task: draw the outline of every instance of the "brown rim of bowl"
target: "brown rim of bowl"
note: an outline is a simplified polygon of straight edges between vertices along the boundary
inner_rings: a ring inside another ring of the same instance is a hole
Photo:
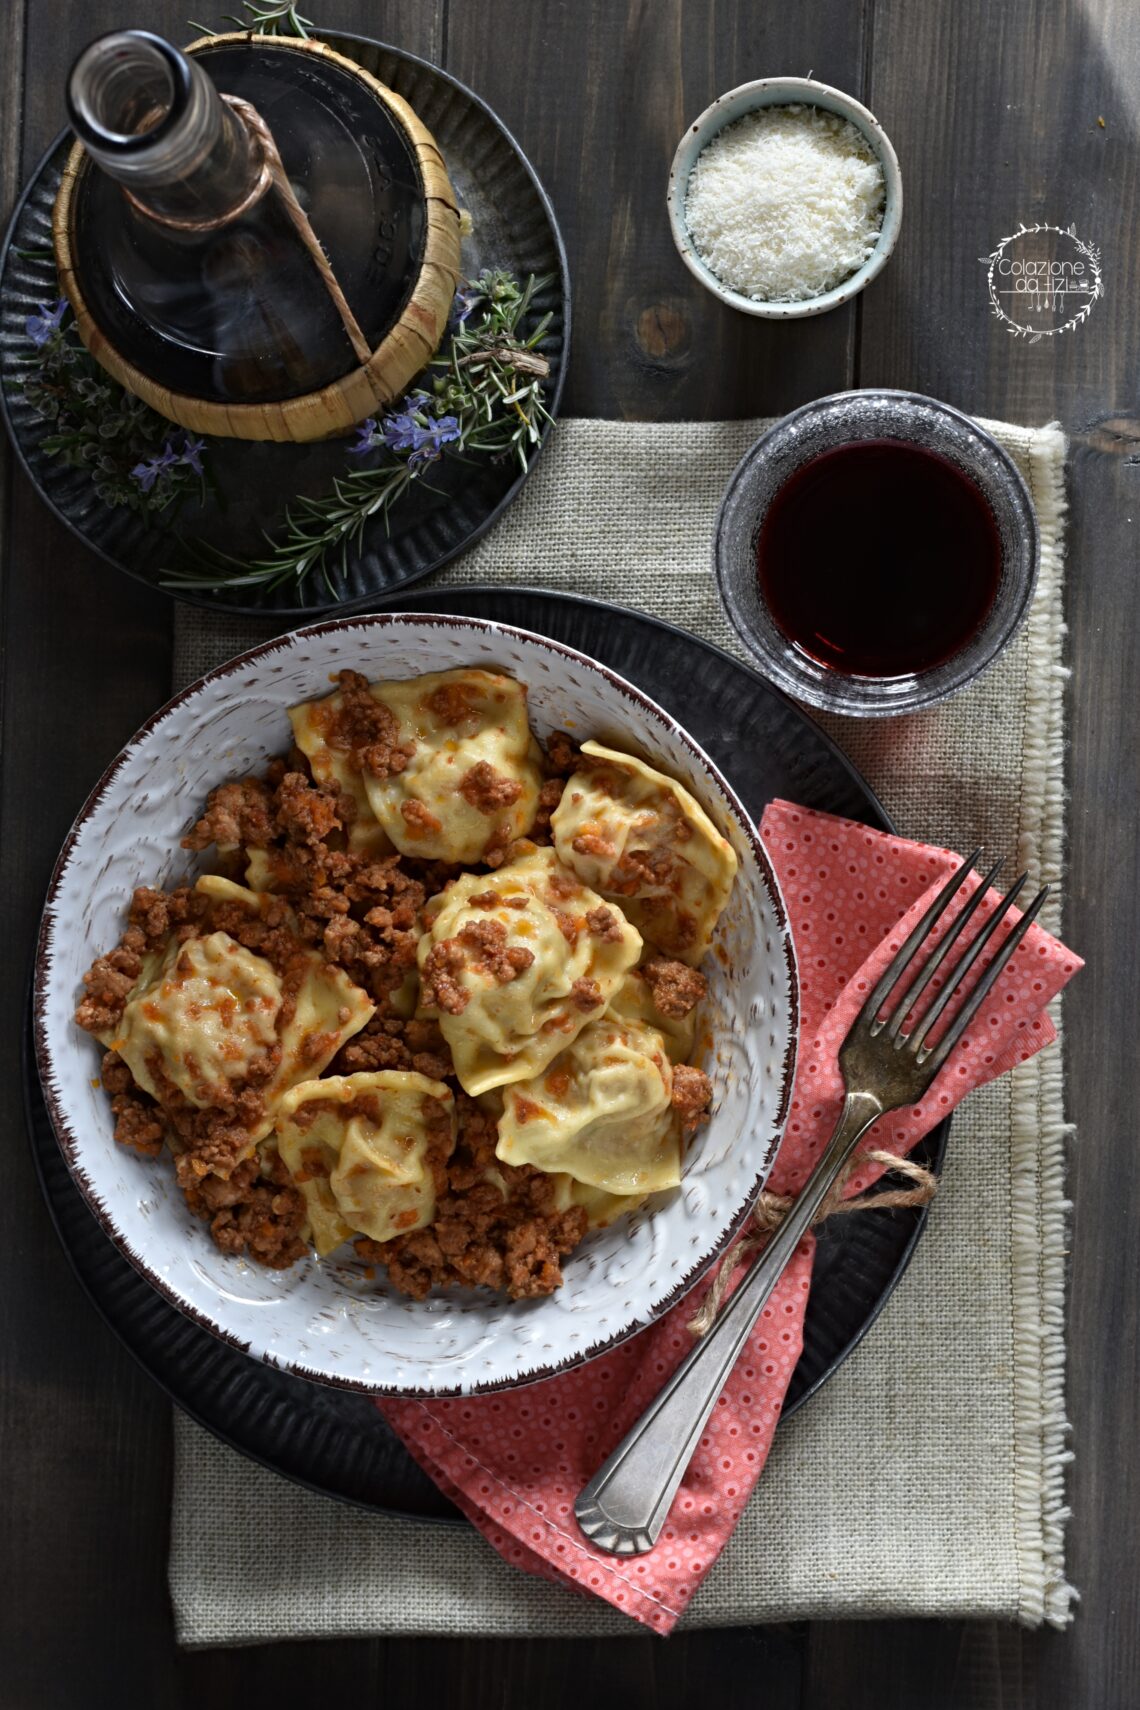
[[[91,1212],[118,1250],[164,1299],[223,1342],[254,1359],[311,1382],[369,1396],[429,1400],[507,1391],[572,1370],[616,1347],[665,1315],[713,1266],[745,1224],[773,1166],[790,1108],[799,1043],[799,987],[797,962],[781,888],[758,831],[731,785],[693,737],[657,703],[608,667],[569,646],[519,626],[454,614],[404,612],[363,614],[306,625],[236,655],[175,694],[143,723],[107,766],[77,813],[52,869],[34,950],[32,1016],[36,1064],[48,1116],[69,1170]],[[221,680],[299,639],[360,626],[370,628],[398,627],[410,621],[517,637],[598,671],[625,698],[639,705],[681,739],[725,800],[750,845],[772,900],[789,977],[789,1040],[781,1070],[780,1095],[773,1126],[775,1141],[750,1191],[711,1253],[694,1265],[654,1307],[650,1317],[522,1378],[440,1388],[398,1390],[382,1384],[364,1383],[312,1370],[300,1362],[252,1352],[250,1345],[184,1300],[129,1244],[77,1160],[78,1143],[55,1087],[44,1010],[58,890],[77,838],[133,749],[171,714],[207,684]]]

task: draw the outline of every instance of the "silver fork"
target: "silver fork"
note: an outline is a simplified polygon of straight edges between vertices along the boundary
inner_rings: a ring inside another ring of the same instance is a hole
[[[915,1007],[970,921],[1003,863],[997,861],[931,953],[914,971],[886,1017],[879,1014],[971,871],[981,850],[976,850],[949,879],[868,996],[838,1052],[847,1096],[838,1123],[806,1185],[768,1245],[709,1332],[685,1358],[657,1398],[577,1498],[575,1512],[581,1530],[600,1549],[619,1555],[641,1554],[653,1547],[717,1398],[780,1277],[861,1137],[882,1113],[920,1102],[1026,933],[1048,894],[1048,886],[1039,892],[986,967],[936,1044],[927,1044],[932,1031],[982,955],[1027,881],[1023,873],[949,972],[946,983],[919,1018]]]

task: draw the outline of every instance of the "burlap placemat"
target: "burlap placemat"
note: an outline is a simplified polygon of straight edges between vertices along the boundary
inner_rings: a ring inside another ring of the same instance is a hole
[[[921,1615],[995,1617],[1064,1625],[1074,1599],[1063,1566],[1065,1426],[1063,1390],[1064,1141],[1061,1054],[1055,1047],[973,1096],[955,1118],[944,1181],[910,1268],[866,1341],[814,1400],[782,1428],[745,1518],[681,1622],[689,1628],[829,1617]],[[178,1414],[170,1571],[178,1640],[188,1647],[369,1634],[605,1634],[635,1630],[618,1612],[508,1567],[475,1532],[360,1513],[307,1492],[246,1461]],[[1039,592],[1021,636],[983,680],[947,704],[899,721],[824,721],[881,796],[903,834],[944,844],[1015,852],[1033,879],[1058,883],[1064,842],[1062,613],[1063,437],[1056,426],[1037,430],[987,423],[1025,473],[1040,519],[1043,548]],[[709,559],[717,497],[762,422],[644,425],[581,420],[562,423],[526,491],[495,531],[435,582],[547,585],[628,604],[669,619],[741,655],[719,603]],[[176,686],[275,630],[180,608],[176,622]],[[1057,932],[1061,899],[1055,889],[1042,921]]]

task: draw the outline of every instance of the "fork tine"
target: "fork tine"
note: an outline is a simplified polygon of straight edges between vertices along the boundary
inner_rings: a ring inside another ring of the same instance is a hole
[[[929,1056],[933,1076],[938,1073],[998,978],[1024,938],[1049,893],[1049,885],[1041,889],[1025,911],[1020,920],[987,968],[959,1014],[955,1017],[937,1048]],[[927,1055],[920,1050],[917,1057],[920,1062],[927,1062]]]
[[[1000,858],[990,869],[937,948],[924,964],[907,990],[896,1006],[886,1029],[887,1038],[897,1039],[906,1016],[912,1012],[930,981],[972,917],[1004,863],[1004,859]]]
[[[923,941],[954,895],[965,881],[981,851],[980,845],[950,877],[922,919],[914,928],[865,1001],[852,1028],[869,1021],[875,1033],[879,1030],[875,1025],[878,1010],[909,963],[918,945]]]
[[[1027,874],[1023,873],[1013,883],[975,939],[952,971],[946,985],[929,1009],[904,1042],[912,1046],[916,1054],[920,1051],[931,1031],[955,994],[962,986],[973,965],[977,961],[996,932],[1027,881]]]

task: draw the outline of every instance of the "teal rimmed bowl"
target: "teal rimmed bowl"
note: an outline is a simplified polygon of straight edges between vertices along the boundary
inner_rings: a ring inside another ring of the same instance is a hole
[[[881,124],[866,107],[841,91],[810,78],[778,77],[745,83],[719,96],[688,128],[677,147],[670,170],[667,201],[671,231],[681,259],[697,279],[724,303],[748,315],[775,320],[801,318],[826,312],[852,299],[882,271],[895,245],[901,223],[903,201],[902,182],[897,156]],[[797,104],[813,106],[851,122],[861,133],[882,167],[885,184],[884,215],[874,253],[855,271],[826,293],[796,301],[760,300],[731,289],[702,259],[688,230],[685,208],[690,175],[700,154],[722,130],[742,118],[763,108]]]

